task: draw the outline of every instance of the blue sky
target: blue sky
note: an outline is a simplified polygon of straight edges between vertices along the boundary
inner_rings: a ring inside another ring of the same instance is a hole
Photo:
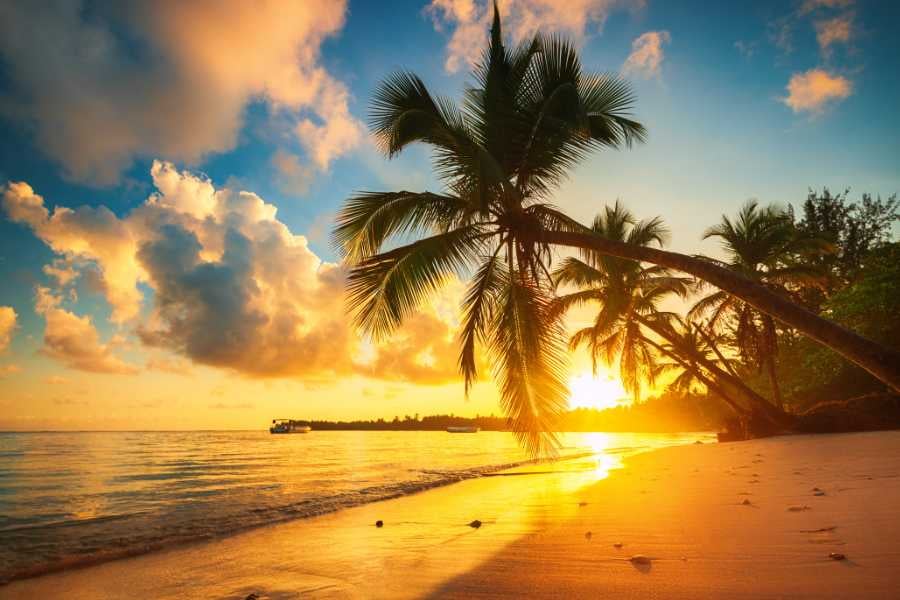
[[[0,184],[26,182],[48,207],[105,207],[123,221],[155,191],[151,170],[154,160],[170,161],[180,176],[208,177],[216,189],[249,190],[277,209],[277,220],[293,234],[307,237],[310,253],[329,263],[338,259],[327,241],[331,218],[348,195],[360,189],[438,189],[425,149],[416,148],[390,163],[377,154],[364,133],[367,103],[379,81],[394,69],[418,72],[436,93],[457,97],[468,79],[465,68],[449,72],[456,37],[486,33],[483,2],[467,17],[459,17],[467,2],[437,0],[430,9],[427,2],[352,2],[327,9],[294,8],[296,15],[241,16],[239,35],[218,46],[217,27],[232,32],[228,4],[198,6],[184,21],[212,32],[197,43],[192,36],[179,37],[166,2],[137,16],[105,3],[68,4],[70,10],[27,11],[28,3],[12,2],[1,10],[0,79]],[[803,2],[628,2],[585,0],[554,9],[532,0],[502,3],[510,37],[528,34],[530,24],[575,38],[589,70],[620,72],[633,82],[638,99],[634,112],[649,128],[649,142],[629,151],[597,153],[579,167],[558,192],[556,203],[586,221],[604,204],[619,198],[640,216],[662,215],[673,231],[672,248],[691,252],[716,250],[698,242],[704,228],[751,197],[767,202],[799,203],[811,187],[889,195],[900,190],[899,40],[893,27],[900,15],[897,3],[856,0],[807,0]],[[41,236],[34,225],[12,217],[8,207],[0,220],[0,304],[16,311],[16,323],[0,362],[0,389],[10,402],[0,410],[20,411],[11,398],[38,397],[48,377],[89,378],[93,390],[120,389],[123,375],[87,370],[61,346],[48,348],[48,310],[36,310],[37,288],[47,288],[69,315],[89,318],[102,347],[84,350],[94,357],[115,355],[139,371],[134,377],[154,386],[145,342],[136,333],[154,317],[156,287],[145,275],[135,276],[141,300],[140,313],[124,320],[113,318],[105,260],[50,246],[60,230]],[[251,57],[272,40],[304,49],[296,81],[262,72],[284,65]],[[187,368],[198,368],[210,378],[248,376],[242,362],[214,364],[176,346],[155,349]],[[401,371],[387,382],[354,372],[370,387],[445,384],[451,380],[420,381]],[[74,48],[91,48],[110,57],[61,51],[65,43],[40,43],[40,32],[51,36],[56,27],[72,34]],[[63,259],[83,273],[67,285],[46,275],[43,268]],[[272,162],[278,152],[297,168],[299,187]],[[274,373],[271,379],[304,383],[320,376],[306,373]],[[97,123],[89,128],[68,122],[83,110]],[[180,76],[199,70],[210,79],[191,84]],[[268,34],[291,17],[307,24]],[[15,33],[38,32],[38,43],[30,46]],[[308,136],[296,131],[304,119],[318,129]],[[71,75],[62,84],[52,70],[61,66]],[[118,145],[113,157],[103,153],[106,139]],[[490,409],[493,396],[486,392],[480,410]],[[342,134],[333,145],[325,138],[329,130]],[[98,30],[109,39],[94,48]],[[172,93],[158,87],[174,80]],[[303,94],[317,85],[313,100]],[[463,413],[472,406],[450,404]],[[260,70],[258,78],[239,70]],[[141,30],[148,21],[159,30]]]

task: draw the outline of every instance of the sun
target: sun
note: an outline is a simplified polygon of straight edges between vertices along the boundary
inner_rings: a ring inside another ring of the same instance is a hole
[[[584,373],[571,379],[569,383],[570,394],[569,403],[570,409],[585,408],[601,410],[614,407],[627,402],[627,394],[619,380],[608,376],[596,376],[590,373]]]

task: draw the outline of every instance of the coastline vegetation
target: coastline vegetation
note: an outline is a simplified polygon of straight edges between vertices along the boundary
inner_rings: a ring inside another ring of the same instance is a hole
[[[554,429],[558,432],[593,432],[597,431],[658,433],[671,432],[709,431],[723,427],[729,417],[727,409],[715,398],[706,394],[667,391],[657,396],[652,396],[639,403],[625,404],[603,410],[582,408],[567,411],[561,414]],[[421,417],[417,414],[385,419],[342,421],[308,420],[298,422],[309,426],[315,431],[442,431],[449,427],[473,426],[484,431],[512,431],[511,424],[507,417],[493,415],[487,416],[464,417],[453,415],[429,415]]]

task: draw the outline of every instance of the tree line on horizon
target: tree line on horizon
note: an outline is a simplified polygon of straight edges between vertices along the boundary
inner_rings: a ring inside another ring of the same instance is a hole
[[[784,383],[783,355],[810,347],[846,372],[855,369],[881,389],[900,391],[900,357],[895,336],[880,335],[886,322],[865,324],[869,314],[897,318],[886,304],[865,305],[876,297],[889,299],[890,271],[896,271],[897,251],[889,236],[897,215],[896,197],[850,203],[846,194],[811,194],[799,218],[788,209],[748,202],[736,217],[724,217],[704,234],[723,243],[724,261],[663,250],[668,234],[661,219],[639,220],[620,204],[604,208],[589,226],[578,222],[551,204],[560,182],[593,150],[626,147],[645,141],[646,129],[630,115],[635,95],[620,77],[584,72],[576,48],[562,37],[538,35],[515,47],[505,47],[496,5],[489,43],[460,102],[432,95],[419,77],[406,71],[385,78],[371,102],[370,125],[375,139],[389,158],[418,142],[432,147],[435,172],[445,188],[440,192],[361,192],[347,200],[339,213],[332,239],[349,266],[348,300],[357,328],[376,339],[384,339],[453,275],[467,280],[458,364],[467,390],[478,377],[475,356],[480,350],[490,353],[503,409],[519,438],[532,453],[552,452],[558,443],[552,431],[567,405],[566,346],[586,346],[594,359],[618,364],[624,385],[638,398],[643,385],[670,371],[683,391],[701,386],[726,404],[741,421],[761,431],[791,428],[802,382]],[[597,305],[596,321],[567,340],[562,318],[570,307],[584,304]],[[686,315],[665,311],[662,302],[675,297],[698,300]],[[561,251],[574,254],[554,261]]]
[[[560,413],[555,425],[556,432],[674,432],[707,431],[721,427],[729,416],[720,403],[704,394],[665,391],[638,404],[623,405],[602,409],[577,408]],[[309,425],[313,431],[443,431],[450,427],[476,426],[485,431],[512,431],[512,424],[507,417],[494,415],[469,417],[443,414],[422,416],[416,414],[390,419],[364,419],[348,421],[306,420],[296,421],[302,425]]]

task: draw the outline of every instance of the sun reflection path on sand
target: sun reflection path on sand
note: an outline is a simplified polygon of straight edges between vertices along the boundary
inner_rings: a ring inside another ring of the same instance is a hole
[[[627,468],[626,462],[627,458],[641,452],[669,446],[701,441],[705,443],[715,442],[713,434],[703,432],[691,433],[659,434],[587,432],[562,434],[562,442],[565,449],[562,454],[571,456],[558,461],[553,470],[561,475],[555,482],[561,491],[573,492],[610,477],[615,471]]]

